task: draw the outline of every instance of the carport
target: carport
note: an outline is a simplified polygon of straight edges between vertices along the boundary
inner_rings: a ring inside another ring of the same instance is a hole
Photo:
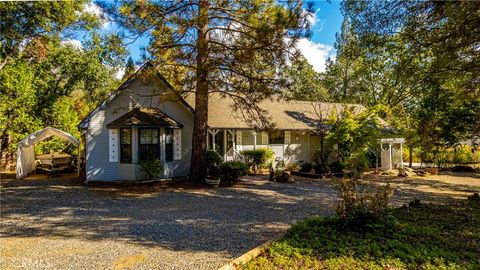
[[[55,128],[51,127],[46,127],[27,136],[17,144],[17,150],[16,175],[17,180],[23,178],[34,172],[36,168],[35,163],[35,144],[39,143],[39,142],[54,136],[58,137],[71,143],[78,147],[79,141],[75,137],[70,134]]]

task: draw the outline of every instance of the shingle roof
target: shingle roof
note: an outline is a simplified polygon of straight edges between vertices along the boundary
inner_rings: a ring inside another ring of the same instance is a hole
[[[136,108],[121,116],[107,125],[108,128],[137,127],[158,127],[177,128],[181,128],[182,125],[167,115],[156,108]]]
[[[265,110],[268,117],[273,125],[273,128],[283,130],[311,130],[316,128],[319,122],[319,115],[326,119],[332,115],[332,113],[338,115],[347,107],[356,115],[362,112],[366,109],[363,105],[357,104],[347,104],[318,102],[298,101],[278,99],[266,99],[258,103],[259,108]],[[231,97],[222,95],[221,93],[213,93],[209,95],[208,120],[208,125],[210,128],[241,129],[246,129],[259,128],[253,124],[256,120],[248,119],[241,111],[233,109],[235,102]],[[191,107],[195,108],[195,96],[191,94],[185,98],[187,102]]]

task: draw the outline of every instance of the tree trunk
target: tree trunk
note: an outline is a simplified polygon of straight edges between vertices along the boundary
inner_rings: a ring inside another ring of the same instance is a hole
[[[413,146],[409,147],[409,167],[412,168],[413,156],[413,147],[411,147]]]
[[[198,28],[197,37],[196,80],[196,87],[195,108],[194,127],[192,143],[192,150],[190,174],[190,181],[197,183],[202,183],[206,177],[207,171],[207,160],[206,153],[207,147],[206,143],[208,120],[208,39],[208,13],[209,5],[208,0],[200,0],[198,8]]]
[[[5,131],[4,131],[0,139],[1,143],[0,148],[0,171],[4,171],[7,170],[9,160],[8,157],[8,150],[10,142],[10,135]]]
[[[321,134],[320,137],[320,161],[323,165],[325,161],[324,152],[324,143],[325,135]]]

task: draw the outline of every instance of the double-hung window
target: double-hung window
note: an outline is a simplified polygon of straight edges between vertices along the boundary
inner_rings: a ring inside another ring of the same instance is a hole
[[[139,129],[139,159],[141,160],[160,159],[159,135],[159,129]]]
[[[129,128],[121,128],[120,131],[120,162],[123,163],[131,163],[132,161],[132,130]]]
[[[269,144],[284,144],[284,131],[272,131],[270,132],[269,133]]]
[[[166,162],[170,162],[173,161],[173,129],[169,128],[166,128],[165,131],[165,158]]]

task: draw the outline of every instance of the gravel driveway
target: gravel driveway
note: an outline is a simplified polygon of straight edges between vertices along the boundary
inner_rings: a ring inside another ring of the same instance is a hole
[[[300,180],[293,184],[270,183],[261,177],[246,177],[241,186],[215,189],[189,188],[163,188],[158,185],[130,186],[85,186],[73,177],[69,179],[51,179],[3,180],[1,189],[0,254],[0,269],[215,269],[283,231],[295,221],[314,214],[331,214],[336,196],[330,185],[322,181]]]

